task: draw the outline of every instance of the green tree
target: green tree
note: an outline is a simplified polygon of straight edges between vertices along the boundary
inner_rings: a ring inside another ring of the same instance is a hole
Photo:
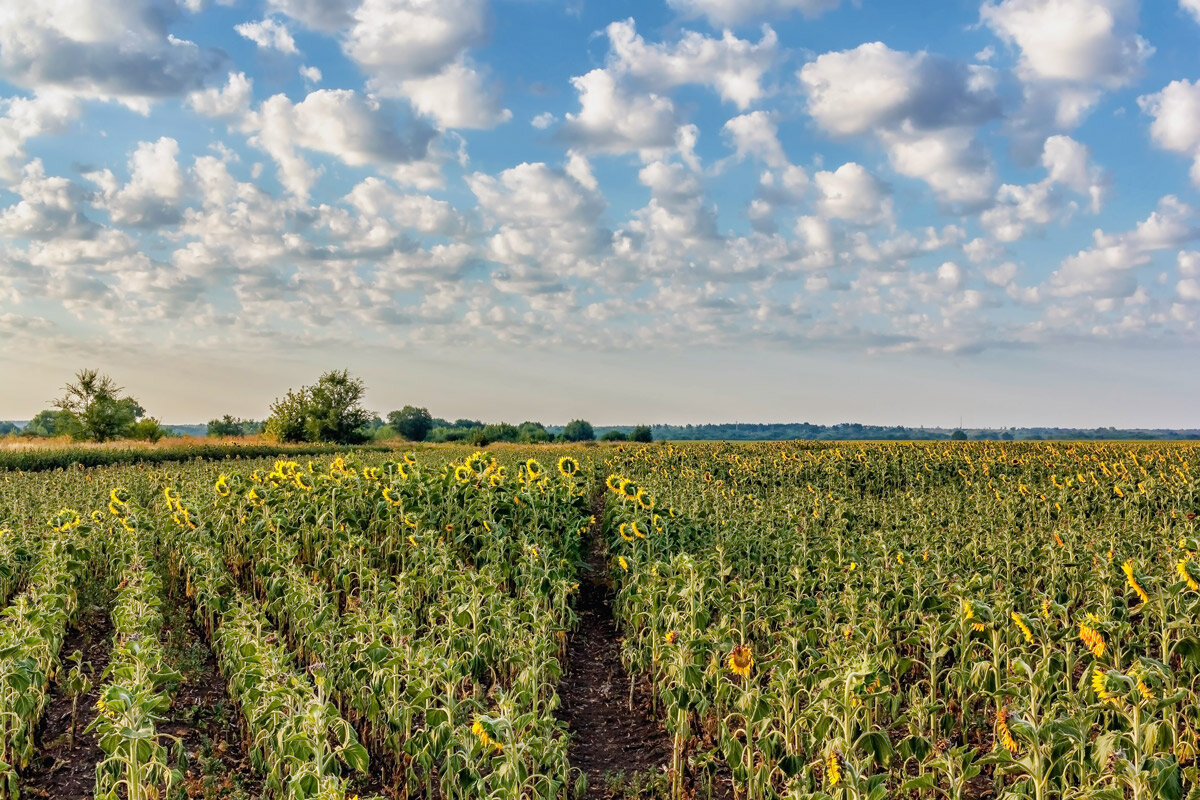
[[[648,443],[653,441],[652,429],[647,425],[636,425],[629,435],[629,441],[644,443]]]
[[[387,417],[388,423],[396,433],[410,441],[417,442],[425,441],[433,427],[433,420],[426,408],[420,408],[410,405],[405,405],[402,409],[390,412]]]
[[[518,428],[518,441],[524,443],[544,443],[550,441],[550,436],[545,427],[540,422],[525,421]]]
[[[570,421],[564,429],[562,434],[564,441],[569,442],[592,441],[596,440],[592,425],[587,421],[578,419]]]
[[[225,413],[222,418],[210,420],[207,424],[206,435],[210,437],[239,437],[244,436],[246,432],[245,427],[247,422]]]
[[[14,423],[7,421],[0,421],[0,436],[4,436],[17,433],[19,429]]]
[[[297,391],[290,390],[283,398],[278,398],[271,406],[271,415],[266,424],[265,433],[282,442],[330,442],[344,444],[363,442],[367,438],[365,429],[374,416],[360,404],[366,388],[361,379],[351,377],[346,369],[322,374],[315,385],[302,387]]]
[[[60,427],[62,412],[57,410],[44,410],[31,419],[21,431],[21,435],[27,437],[36,437],[51,438],[65,433],[65,427]]]
[[[962,429],[957,429],[951,434],[950,439],[954,441],[966,441],[968,438],[967,434]]]
[[[628,441],[628,437],[622,432],[618,430],[610,430],[601,436],[601,441],[606,442],[621,442]]]
[[[64,395],[55,403],[61,413],[56,428],[57,433],[67,432],[75,439],[102,442],[128,435],[133,425],[144,416],[145,410],[130,396],[118,397],[123,390],[111,377],[92,369],[83,369],[75,374],[75,380],[64,387]]]
[[[167,436],[171,435],[170,431],[163,427],[158,419],[147,417],[136,422],[130,426],[124,435],[131,439],[156,442]]]

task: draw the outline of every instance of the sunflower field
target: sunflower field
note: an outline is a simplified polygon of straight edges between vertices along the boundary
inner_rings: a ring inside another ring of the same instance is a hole
[[[1200,800],[1200,540],[1200,447],[1191,444],[1051,443],[806,444],[793,443],[464,448],[453,446],[315,457],[0,472],[0,799],[56,795],[38,787],[59,727],[87,752],[85,797],[138,800],[252,797],[280,800],[620,797],[573,765],[572,747],[616,747],[614,741],[576,742],[558,693],[570,660],[581,582],[601,580],[616,628],[623,682],[610,696],[614,715],[638,704],[670,746],[650,794],[666,798],[975,798]],[[235,736],[211,750],[248,776],[241,794],[202,779],[190,741],[204,702],[228,708]],[[185,627],[220,683],[202,704],[175,641]],[[102,668],[85,669],[80,635],[103,629]]]

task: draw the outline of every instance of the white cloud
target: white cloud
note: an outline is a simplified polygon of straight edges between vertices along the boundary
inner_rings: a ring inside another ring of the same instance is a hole
[[[721,130],[734,146],[738,160],[751,156],[758,158],[770,167],[778,168],[788,165],[788,160],[779,141],[777,125],[769,112],[757,111],[735,117],[727,121]]]
[[[447,66],[437,74],[405,80],[400,83],[400,95],[408,98],[418,112],[432,118],[443,128],[490,128],[512,119],[511,111],[501,107],[498,94],[485,84],[483,75],[462,60]]]
[[[1197,23],[1200,23],[1200,0],[1179,0],[1179,4],[1180,8],[1190,14]]]
[[[401,121],[376,101],[349,90],[317,90],[309,94],[297,104],[280,94],[268,98],[257,110],[247,114],[242,124],[245,129],[253,132],[251,143],[267,151],[279,165],[281,180],[291,193],[304,198],[318,175],[295,151],[300,148],[333,155],[350,166],[404,164],[425,159],[435,132],[415,120]]]
[[[577,114],[567,114],[559,133],[565,139],[582,150],[615,153],[662,150],[675,144],[677,124],[675,108],[670,99],[656,94],[640,94],[629,92],[619,85],[611,73],[603,69],[596,69],[582,76],[571,78],[572,83],[579,93],[581,108]]]
[[[535,116],[530,123],[533,127],[539,130],[545,130],[554,124],[557,118],[552,112],[542,112]]]
[[[838,7],[840,0],[668,0],[668,6],[689,17],[703,16],[716,26],[737,25],[757,19],[772,17],[784,17],[797,12],[811,18]]]
[[[293,38],[286,25],[270,17],[257,22],[247,22],[236,25],[235,30],[238,34],[254,43],[261,49],[271,49],[290,54],[294,54],[298,52]]]
[[[299,74],[310,84],[317,84],[321,82],[323,78],[321,70],[314,66],[304,65],[299,68]]]
[[[505,267],[493,278],[503,290],[535,294],[560,293],[565,290],[562,280],[570,275],[595,274],[601,256],[611,240],[611,235],[599,222],[605,208],[604,197],[592,186],[588,186],[583,164],[576,159],[566,172],[542,163],[523,163],[494,176],[478,173],[468,176],[467,182],[478,201],[480,210],[495,231],[488,241],[488,257]]]
[[[0,77],[14,84],[35,90],[57,88],[86,98],[115,99],[143,112],[153,99],[181,95],[199,86],[223,65],[223,54],[171,36],[167,28],[180,13],[175,3],[156,0],[60,0],[54,3],[10,2],[0,17]]]
[[[824,131],[840,136],[874,133],[887,148],[892,167],[902,174],[926,181],[944,203],[978,205],[990,198],[996,177],[992,161],[975,136],[975,128],[1000,114],[995,73],[991,68],[964,64],[922,52],[914,54],[895,51],[876,41],[851,50],[823,54],[800,69],[799,76],[808,98],[808,111]]]
[[[1040,140],[1047,127],[1063,129],[1077,126],[1098,100],[1102,90],[1128,86],[1140,75],[1143,65],[1154,49],[1137,33],[1138,0],[988,0],[981,9],[981,18],[1001,39],[1019,48],[1020,58],[1017,71],[1025,85],[1025,107],[1014,122],[1027,138]]]
[[[11,183],[18,181],[27,158],[25,142],[40,136],[62,132],[81,113],[81,104],[69,94],[53,91],[37,93],[30,98],[16,97],[0,100],[0,108],[4,112],[0,119],[0,181]]]
[[[485,71],[473,64],[466,54],[469,49],[484,42],[488,29],[486,0],[364,0],[352,13],[354,21],[343,42],[343,51],[369,75],[368,88],[383,96],[408,98],[419,112],[436,120],[442,127],[487,128],[507,121],[512,114],[502,107],[498,92],[488,84]]]
[[[1048,172],[1047,180],[1053,183],[1064,185],[1076,193],[1089,198],[1092,212],[1098,213],[1102,205],[1107,179],[1102,170],[1091,164],[1091,156],[1089,148],[1069,136],[1057,135],[1047,138],[1044,144],[1041,162]]]
[[[1150,128],[1152,139],[1163,149],[1184,154],[1194,159],[1191,175],[1194,184],[1200,188],[1200,81],[1175,80],[1157,93],[1139,97],[1138,102],[1143,111],[1154,118]]]
[[[721,39],[710,38],[695,32],[685,32],[677,43],[648,44],[636,31],[633,18],[611,23],[606,30],[610,42],[609,69],[616,73],[629,75],[640,86],[659,91],[686,84],[701,84],[713,87],[724,100],[744,109],[764,95],[762,83],[765,74],[776,58],[778,43],[777,36],[771,28],[764,26],[760,41],[756,44],[738,38],[726,30]]]
[[[241,72],[229,74],[226,84],[222,87],[212,87],[190,93],[186,99],[187,105],[198,113],[205,116],[221,118],[233,118],[240,117],[249,111],[252,98],[253,81]]]
[[[1068,297],[1082,295],[1103,299],[1130,298],[1139,287],[1133,271],[1149,263],[1152,253],[1166,249],[1175,249],[1200,237],[1200,216],[1193,208],[1172,195],[1161,198],[1156,209],[1132,231],[1116,235],[1108,235],[1098,230],[1094,234],[1094,246],[1066,258],[1047,283],[1053,294]]]
[[[819,193],[818,206],[824,217],[845,220],[862,225],[869,225],[891,220],[893,209],[889,191],[885,184],[862,166],[853,162],[848,162],[832,172],[826,171],[817,172],[813,179]]]
[[[116,188],[110,181],[111,173],[99,177],[98,182],[108,185],[102,205],[108,210],[113,223],[135,227],[155,227],[177,223],[181,218],[180,202],[184,191],[184,175],[177,161],[179,150],[177,141],[168,137],[162,137],[154,142],[140,142],[129,160],[130,179],[124,187]]]

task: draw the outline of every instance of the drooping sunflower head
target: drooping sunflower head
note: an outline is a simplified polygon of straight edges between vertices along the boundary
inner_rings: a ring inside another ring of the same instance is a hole
[[[416,466],[417,460],[415,454],[411,453],[406,453],[403,457],[404,463],[410,466]]]
[[[115,487],[110,492],[110,499],[114,504],[123,505],[128,503],[132,497],[131,493],[126,489],[122,487]]]
[[[231,490],[229,482],[229,478],[226,474],[221,474],[218,479],[215,485],[215,489],[219,496],[224,497],[229,497]]]
[[[475,451],[465,462],[465,466],[477,474],[482,474],[487,470],[490,460],[486,453],[479,451]]]
[[[750,647],[744,643],[734,648],[727,660],[727,665],[732,674],[742,677],[748,677],[754,664],[753,654]]]
[[[630,501],[635,501],[640,491],[640,488],[637,484],[630,480],[626,480],[620,485],[620,490],[625,500]]]
[[[474,473],[470,468],[463,464],[460,464],[454,467],[454,479],[460,483],[466,483],[472,480]]]
[[[621,485],[624,479],[614,473],[607,476],[606,482],[606,486],[612,493],[621,493]]]
[[[559,459],[557,463],[557,470],[565,477],[572,477],[578,473],[579,469],[579,464],[577,460],[568,456]]]
[[[635,498],[640,508],[644,510],[651,510],[655,505],[655,499],[653,495],[641,488],[639,488],[636,494]]]
[[[530,458],[524,464],[526,471],[530,478],[536,479],[543,473],[543,466],[535,459]]]

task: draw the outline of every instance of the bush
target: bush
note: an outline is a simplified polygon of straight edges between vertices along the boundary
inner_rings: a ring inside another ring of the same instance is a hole
[[[652,429],[647,425],[636,425],[629,435],[629,441],[643,443],[649,443],[653,441]]]
[[[611,430],[602,435],[601,441],[606,442],[623,442],[628,440],[626,436],[623,432],[616,430]]]
[[[360,405],[366,388],[361,379],[352,378],[346,370],[323,373],[315,385],[289,392],[271,405],[271,417],[267,420],[265,433],[280,442],[328,442],[342,444],[360,443],[368,439],[367,428],[375,417]]]
[[[563,431],[562,436],[564,441],[569,442],[594,441],[595,437],[594,431],[592,426],[588,421],[576,419],[569,422]]]

